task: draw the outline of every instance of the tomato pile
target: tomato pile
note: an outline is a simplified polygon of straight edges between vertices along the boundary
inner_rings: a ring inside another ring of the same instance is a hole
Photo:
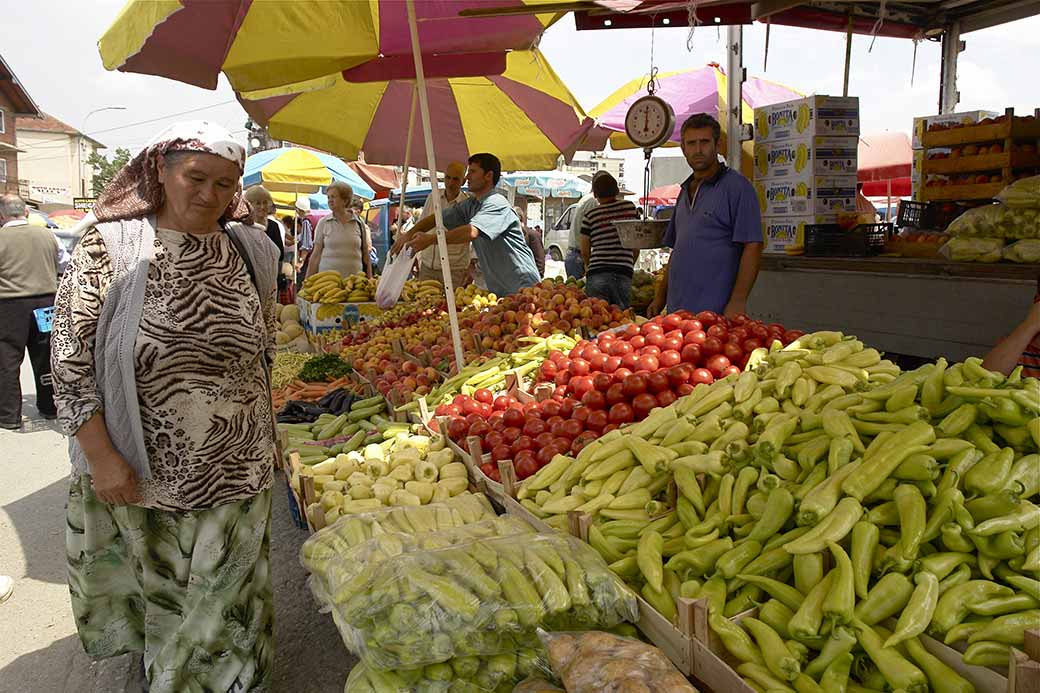
[[[477,389],[472,396],[457,395],[451,403],[438,406],[434,413],[439,416],[450,416],[447,433],[452,440],[463,447],[468,436],[480,437],[482,453],[490,453],[491,462],[480,465],[484,474],[496,481],[500,480],[498,461],[512,459],[518,479],[527,478],[558,454],[576,455],[587,443],[618,426],[608,423],[606,411],[596,411],[578,405],[574,400],[562,397],[523,403],[509,395],[495,395],[488,389]]]
[[[755,349],[769,346],[775,339],[786,345],[803,334],[776,324],[767,325],[739,314],[732,322],[710,310],[694,315],[684,310],[664,316],[659,316],[639,326],[630,325],[618,332],[601,334],[593,340],[582,340],[567,355],[554,351],[539,369],[538,382],[553,382],[556,394],[572,397],[593,410],[607,409],[609,422],[618,424],[641,420],[655,407],[669,405],[677,398],[690,393],[698,383],[711,383],[732,373],[740,372]]]
[[[739,315],[732,321],[710,311],[694,314],[682,310],[613,332],[600,333],[595,339],[581,341],[568,353],[553,350],[538,369],[536,382],[553,384],[552,397],[544,401],[521,403],[506,394],[495,397],[489,390],[477,390],[472,397],[462,395],[436,409],[435,414],[449,416],[448,436],[461,446],[469,435],[480,437],[483,452],[491,454],[491,461],[480,468],[490,479],[499,480],[498,461],[512,458],[518,478],[524,479],[559,454],[575,454],[588,442],[622,425],[644,419],[654,408],[663,407],[692,392],[695,386],[740,372],[755,349],[768,346],[775,340],[787,345],[805,333]]]

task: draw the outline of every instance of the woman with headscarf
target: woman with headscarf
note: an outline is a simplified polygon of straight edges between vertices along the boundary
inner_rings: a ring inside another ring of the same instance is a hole
[[[67,556],[72,606],[83,647],[94,659],[141,651],[147,686],[154,693],[192,690],[253,691],[269,688],[273,658],[273,608],[268,558],[274,449],[269,364],[274,352],[277,249],[262,233],[231,221],[249,216],[239,192],[245,152],[222,127],[204,122],[178,124],[163,132],[114,177],[93,208],[96,221],[80,242],[58,289],[53,324],[52,368],[60,423],[69,435],[73,473],[67,509]]]

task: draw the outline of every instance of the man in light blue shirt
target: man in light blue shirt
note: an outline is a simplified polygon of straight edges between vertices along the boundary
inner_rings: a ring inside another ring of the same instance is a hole
[[[509,295],[523,288],[537,284],[540,278],[532,252],[526,241],[520,221],[506,198],[494,190],[501,176],[501,162],[493,154],[479,153],[471,156],[468,161],[467,183],[472,197],[442,211],[446,243],[451,244],[472,243],[488,288],[492,292],[500,296]],[[390,252],[395,255],[407,246],[411,248],[414,256],[437,241],[434,215],[419,220],[407,233],[401,234]]]

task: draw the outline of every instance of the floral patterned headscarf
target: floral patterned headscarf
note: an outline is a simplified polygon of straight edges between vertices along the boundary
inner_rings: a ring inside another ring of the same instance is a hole
[[[99,222],[134,219],[154,214],[162,207],[164,196],[163,188],[158,178],[157,159],[170,152],[198,152],[216,155],[235,163],[241,173],[244,168],[245,154],[244,148],[234,140],[228,131],[219,125],[206,121],[188,121],[171,126],[159,134],[115,175],[94,205],[93,214]],[[242,220],[249,217],[249,210],[239,190],[222,216],[226,220]]]

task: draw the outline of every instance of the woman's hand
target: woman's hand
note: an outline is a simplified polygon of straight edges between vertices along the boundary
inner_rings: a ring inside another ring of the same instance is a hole
[[[114,505],[129,505],[138,501],[139,497],[136,474],[132,468],[118,452],[113,450],[108,453],[88,459],[94,492],[101,501]]]

